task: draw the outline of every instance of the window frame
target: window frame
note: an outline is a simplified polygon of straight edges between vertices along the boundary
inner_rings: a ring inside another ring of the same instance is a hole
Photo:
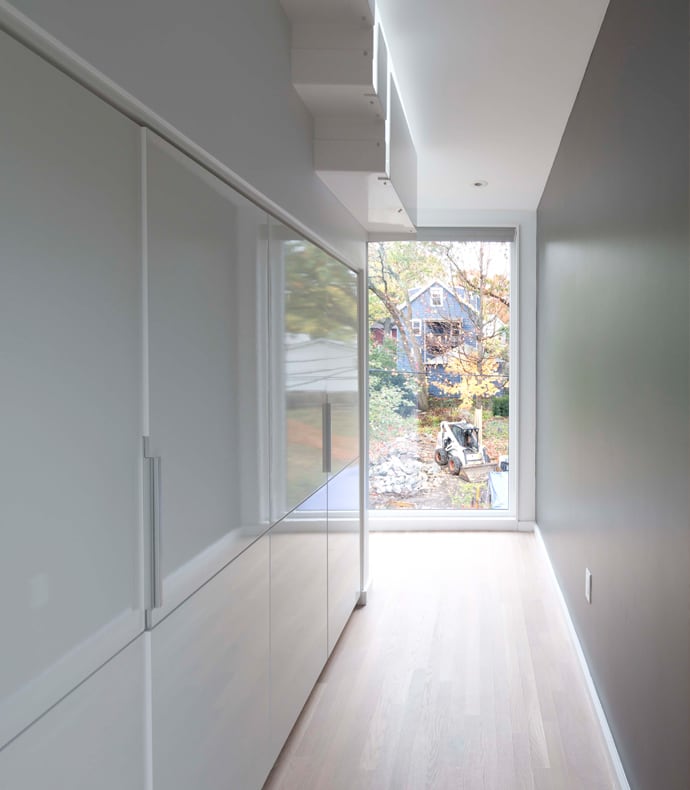
[[[534,400],[533,384],[529,368],[529,357],[521,361],[521,346],[523,342],[534,344],[532,327],[523,328],[521,285],[526,263],[528,283],[533,274],[533,265],[529,246],[526,257],[523,248],[525,231],[520,220],[500,226],[464,227],[418,227],[416,237],[392,233],[371,234],[367,242],[386,241],[434,241],[440,239],[455,241],[497,241],[510,243],[511,314],[510,318],[509,353],[511,372],[509,428],[509,454],[512,474],[509,483],[509,508],[505,511],[456,511],[370,510],[368,499],[368,484],[363,494],[367,519],[376,531],[496,530],[513,531],[530,528],[531,523],[520,513],[533,506],[534,476],[530,476],[529,449],[525,450],[527,442],[522,434],[529,436],[533,434],[533,418],[523,413]],[[526,377],[520,366],[524,361],[528,368]],[[368,467],[369,448],[367,440],[366,454]],[[533,227],[528,222],[527,233]],[[522,526],[521,518],[527,526]],[[524,385],[526,392],[521,392]]]
[[[443,307],[443,291],[444,289],[440,286],[435,286],[430,288],[430,305],[433,307]],[[438,297],[438,303],[434,300]]]

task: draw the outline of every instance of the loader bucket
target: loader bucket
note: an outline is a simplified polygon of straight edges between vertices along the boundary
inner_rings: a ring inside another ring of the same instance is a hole
[[[470,465],[462,467],[459,474],[461,478],[471,483],[478,483],[488,481],[488,476],[491,471],[495,471],[495,464],[491,463],[483,463],[485,464]]]

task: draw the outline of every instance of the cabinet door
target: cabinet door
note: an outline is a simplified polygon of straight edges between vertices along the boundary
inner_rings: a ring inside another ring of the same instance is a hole
[[[0,621],[3,625],[2,657],[0,661],[0,746],[142,630],[139,575],[141,440],[141,294],[139,128],[8,36],[0,32],[0,104],[2,111],[0,146],[0,363],[2,369],[0,467],[0,522],[3,534],[0,555]]]
[[[271,530],[271,727],[273,754],[277,756],[311,691],[325,663],[327,655],[327,545],[326,526],[327,488],[324,486]]]
[[[358,282],[356,273],[334,258],[326,258],[324,276],[328,283],[324,291],[325,318],[322,331],[325,343],[326,356],[323,363],[327,400],[330,406],[330,475],[336,475],[359,456],[359,427],[358,292]]]
[[[275,427],[272,438],[271,488],[273,521],[277,521],[326,483],[323,435],[324,406],[326,401],[326,373],[329,345],[325,330],[328,281],[327,254],[272,218],[270,242],[272,396],[272,423]]]
[[[273,763],[269,748],[269,537],[264,535],[154,629],[151,638],[153,706],[153,758],[154,790],[188,790],[201,787],[205,790],[250,789],[261,787]]]
[[[9,790],[67,789],[72,790],[140,790],[146,789],[145,718],[145,664],[144,635],[136,639],[9,744],[0,753],[0,787]]]
[[[163,602],[168,607],[176,605],[266,529],[267,514],[260,504],[267,496],[267,452],[260,448],[266,437],[265,393],[257,391],[266,364],[265,337],[259,337],[266,320],[265,293],[260,293],[258,272],[266,265],[267,235],[265,213],[152,134],[147,152],[149,395],[150,454],[161,458],[161,507]]]
[[[327,264],[329,285],[328,292],[328,321],[325,327],[328,333],[329,347],[326,382],[327,399],[330,407],[330,455],[328,493],[328,647],[330,655],[359,597],[360,581],[360,518],[359,495],[359,399],[358,320],[358,283],[356,274],[338,261],[331,258]]]
[[[330,479],[328,485],[328,651],[330,655],[359,598],[361,581],[360,576],[360,476],[359,461],[355,460]]]

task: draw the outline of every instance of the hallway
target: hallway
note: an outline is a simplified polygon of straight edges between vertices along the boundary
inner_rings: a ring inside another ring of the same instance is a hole
[[[618,787],[548,569],[534,535],[519,533],[465,533],[374,533],[370,540],[374,583],[367,607],[355,611],[263,790],[447,789],[464,790],[601,790]]]

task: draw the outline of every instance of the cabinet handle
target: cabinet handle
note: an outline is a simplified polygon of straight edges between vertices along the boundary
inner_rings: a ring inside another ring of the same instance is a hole
[[[152,608],[160,608],[163,604],[162,566],[162,530],[161,507],[162,502],[161,471],[161,456],[151,458],[152,468],[151,482],[152,510],[152,550],[151,554],[152,588]]]
[[[149,515],[149,574],[150,586],[148,595],[147,610],[163,607],[162,560],[162,512],[161,457],[150,455],[149,437],[144,437],[144,457],[147,463],[148,473]]]
[[[331,473],[331,444],[332,440],[331,419],[331,403],[325,402],[322,408],[322,425],[323,447],[323,473]]]

